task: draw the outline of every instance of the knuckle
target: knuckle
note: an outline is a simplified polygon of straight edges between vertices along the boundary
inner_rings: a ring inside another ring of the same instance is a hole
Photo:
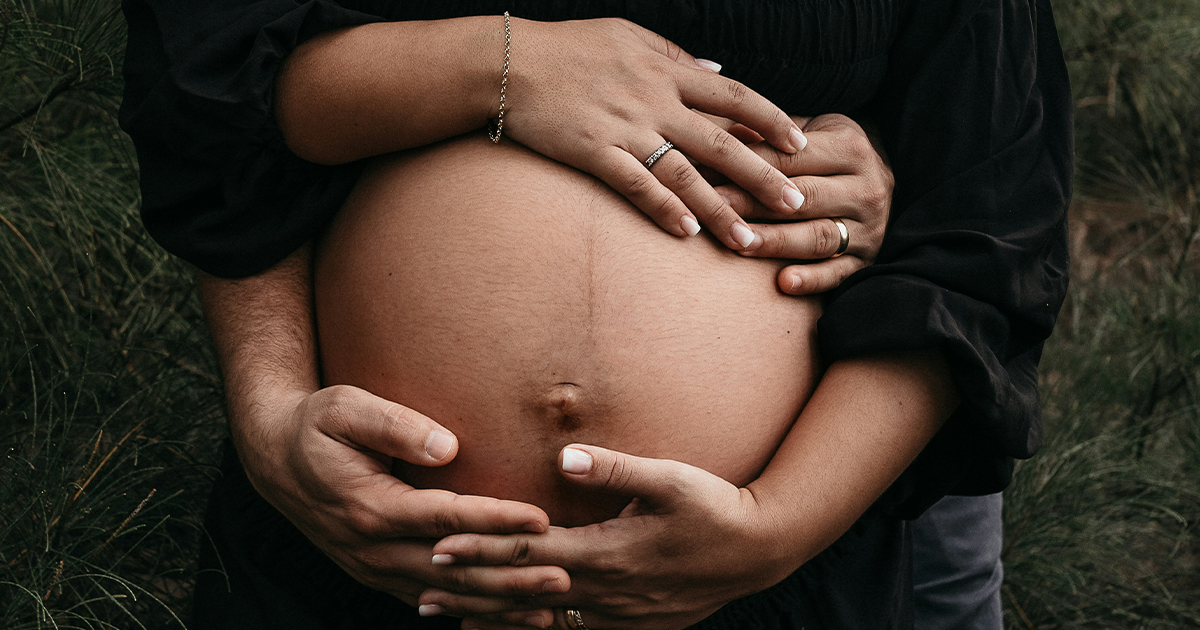
[[[619,457],[613,459],[611,466],[609,470],[607,487],[612,489],[615,493],[622,493],[627,486],[632,482],[633,476],[633,469],[623,458]]]
[[[657,189],[658,183],[652,174],[648,171],[642,172],[635,172],[628,181],[627,186],[627,192],[629,196],[643,199],[647,198]]]
[[[464,568],[456,568],[447,572],[445,576],[445,581],[450,590],[457,593],[468,594],[472,594],[476,592],[476,585]]]
[[[671,165],[668,176],[672,182],[683,188],[689,188],[695,185],[699,176],[698,172],[690,163],[685,160],[681,160]]]
[[[769,258],[778,256],[783,250],[780,234],[776,229],[765,229],[772,226],[760,226],[759,233],[763,241],[761,245],[755,251],[756,255]]]
[[[530,562],[530,546],[528,541],[523,539],[518,539],[513,546],[510,552],[507,564],[514,566],[527,566]]]
[[[841,241],[840,232],[835,224],[831,221],[822,220],[817,222],[815,233],[814,252],[817,256],[826,255],[832,255],[837,249]]]
[[[385,573],[388,568],[386,558],[381,554],[376,551],[362,550],[357,554],[355,559],[360,568],[359,572],[362,577],[376,582],[380,576]]]
[[[368,538],[377,538],[383,536],[386,532],[385,522],[380,516],[370,509],[360,506],[349,509],[346,518],[346,524],[352,530]]]
[[[350,417],[356,396],[352,387],[344,385],[334,385],[318,391],[314,396],[319,396],[318,402],[323,416],[335,421],[344,421]]]
[[[821,196],[819,190],[814,181],[808,178],[803,178],[798,181],[793,180],[801,193],[804,197],[804,205],[801,210],[811,212],[816,207],[818,207],[821,201]]]
[[[463,524],[458,513],[453,507],[453,503],[459,499],[457,494],[451,501],[451,505],[444,508],[436,510],[433,514],[432,523],[433,530],[440,536],[444,536],[458,533],[463,531]]]
[[[763,164],[757,171],[755,175],[756,184],[764,189],[768,189],[774,184],[783,185],[781,173],[776,169],[768,164]]]
[[[718,127],[712,127],[707,133],[707,146],[712,154],[719,157],[726,157],[734,153],[741,145],[739,141],[726,131]]]
[[[726,98],[729,103],[735,107],[743,105],[749,97],[750,91],[748,87],[737,81],[729,80],[725,82],[726,88]]]
[[[606,578],[616,578],[621,576],[627,571],[623,565],[614,554],[603,554],[593,560],[591,568],[594,572]]]

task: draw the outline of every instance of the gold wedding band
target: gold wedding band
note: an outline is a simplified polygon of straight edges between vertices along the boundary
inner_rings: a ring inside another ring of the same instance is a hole
[[[576,609],[568,609],[564,609],[564,616],[566,620],[567,627],[571,630],[589,630],[588,626],[583,621],[580,611]]]
[[[831,219],[839,229],[840,237],[840,242],[837,251],[829,258],[831,259],[841,256],[847,250],[849,242],[848,230],[841,218],[835,217]]]

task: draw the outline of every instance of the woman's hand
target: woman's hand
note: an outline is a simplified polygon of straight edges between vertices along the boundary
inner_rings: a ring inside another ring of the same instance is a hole
[[[703,470],[676,461],[641,458],[594,446],[572,445],[563,449],[559,463],[564,475],[575,483],[636,496],[618,518],[581,528],[552,528],[545,534],[500,536],[466,534],[447,537],[434,546],[434,561],[449,567],[482,565],[561,566],[570,568],[571,587],[567,594],[512,598],[482,589],[470,594],[439,589],[426,590],[419,599],[425,610],[464,616],[463,628],[568,627],[562,616],[562,608],[578,608],[590,628],[639,628],[662,630],[688,627],[733,600],[776,584],[796,568],[785,558],[768,558],[769,549],[778,548],[753,494]]]
[[[664,229],[678,236],[695,234],[702,224],[732,250],[761,247],[762,241],[690,163],[688,157],[724,175],[763,207],[781,213],[792,211],[798,202],[800,191],[781,171],[700,112],[734,120],[759,134],[774,149],[790,155],[802,149],[806,141],[799,128],[777,107],[741,83],[722,77],[666,39],[620,18],[567,22],[512,21],[511,71],[506,94],[506,135],[537,152],[597,176],[636,205]],[[667,152],[648,170],[642,162],[669,139],[678,150]]]
[[[567,590],[569,579],[564,571],[555,567],[518,567],[496,572],[483,572],[471,567],[438,568],[429,563],[435,539],[452,533],[469,532],[502,533],[544,531],[549,523],[545,513],[535,506],[485,497],[458,495],[446,491],[413,489],[389,473],[393,456],[417,465],[438,466],[451,462],[457,451],[456,437],[425,416],[352,386],[333,386],[310,393],[300,392],[276,401],[287,417],[263,425],[274,427],[272,435],[259,435],[259,446],[253,458],[242,457],[255,488],[334,561],[359,582],[415,605],[418,593],[431,587],[525,594]]]
[[[757,202],[754,196],[736,184],[727,183],[715,187],[741,217],[753,221],[771,221],[775,223],[756,223],[753,228],[763,238],[761,243],[741,251],[746,256],[808,260],[812,262],[784,267],[777,277],[779,290],[795,296],[830,291],[855,272],[872,263],[880,250],[889,217],[894,180],[882,150],[857,122],[841,114],[826,114],[811,119],[796,117],[791,119],[804,129],[808,142],[804,151],[793,154],[781,152],[764,142],[751,142],[750,149],[790,178],[805,198],[797,211],[781,212]],[[839,227],[830,218],[841,218],[847,229],[849,245],[843,255],[834,258],[841,241]],[[746,138],[745,129],[731,129],[733,133]]]
[[[712,62],[699,62],[664,38],[620,18],[544,23],[513,18],[504,135],[542,154],[599,177],[671,233],[680,236],[695,234],[702,224],[727,246],[739,251],[762,241],[698,172],[688,158],[722,173],[765,207],[784,212],[797,206],[801,194],[786,176],[704,114],[730,119],[753,131],[775,149],[790,154],[804,149],[805,136],[783,111],[744,85],[719,75]],[[499,112],[502,58],[505,49],[503,23],[498,15],[440,20],[370,24],[322,34],[297,47],[281,68],[275,88],[276,119],[288,148],[305,159],[324,164],[337,164],[428,144],[478,129]],[[677,145],[649,169],[642,163],[668,140]]]

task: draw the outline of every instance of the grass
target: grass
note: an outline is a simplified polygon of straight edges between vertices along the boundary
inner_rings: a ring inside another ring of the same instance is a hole
[[[0,0],[0,454],[0,628],[183,628],[197,547],[204,543],[201,514],[223,428],[219,385],[189,269],[163,252],[143,232],[137,217],[136,163],[115,122],[124,34],[116,0]],[[1200,628],[1200,284],[1195,241],[1200,239],[1200,82],[1200,0],[1061,0],[1054,3],[1078,101],[1078,201],[1073,213],[1073,280],[1069,298],[1042,362],[1046,445],[1037,457],[1021,464],[1006,500],[1006,624],[1011,628]]]

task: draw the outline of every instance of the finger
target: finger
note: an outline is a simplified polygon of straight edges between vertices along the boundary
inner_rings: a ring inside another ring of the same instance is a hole
[[[511,611],[489,615],[469,616],[464,616],[462,628],[467,629],[474,628],[490,630],[496,628],[507,630],[512,629],[528,630],[530,628],[549,628],[554,626],[555,620],[555,612],[550,609],[541,609],[537,610],[525,610]]]
[[[855,256],[844,256],[815,263],[788,266],[781,270],[777,277],[778,286],[783,293],[797,296],[818,294],[834,289],[852,274],[867,266],[866,262]]]
[[[682,153],[676,150],[669,150],[654,163],[649,171],[664,186],[672,191],[692,212],[701,224],[711,231],[720,241],[732,250],[741,250],[755,245],[757,240],[753,231],[714,190]]]
[[[468,595],[493,598],[512,598],[525,599],[537,596],[563,593],[570,589],[571,581],[566,571],[558,566],[541,565],[531,566],[510,566],[506,565],[488,566],[458,565],[442,566],[430,564],[426,567],[432,570],[425,581],[439,588],[431,589],[438,592],[445,591],[460,595]]]
[[[703,117],[711,122],[715,125],[723,129],[745,144],[751,144],[764,141],[762,137],[751,129],[742,124],[723,117],[717,116],[694,110],[691,110],[696,114]]]
[[[433,607],[445,614],[466,617],[477,617],[499,622],[515,622],[519,624],[525,623],[526,617],[502,617],[505,612],[533,612],[541,615],[539,611],[547,611],[552,607],[547,603],[551,599],[537,596],[494,597],[463,593],[433,588],[422,592],[418,600],[420,607]]]
[[[779,212],[766,207],[752,195],[744,189],[737,185],[726,184],[714,185],[714,189],[738,215],[744,219],[765,220],[773,220],[796,221],[795,211]],[[801,201],[801,210],[808,200]]]
[[[702,116],[694,115],[684,117],[665,132],[686,155],[718,171],[750,193],[769,209],[784,213],[797,209],[804,200],[798,189],[785,175],[724,129]]]
[[[714,74],[696,73],[679,81],[684,104],[700,111],[728,118],[744,125],[757,133],[773,146],[787,153],[795,153],[804,149],[807,143],[805,135],[783,111],[764,97],[739,82]]]
[[[697,472],[708,475],[692,466],[673,460],[645,458],[590,445],[572,444],[560,450],[559,466],[562,473],[570,482],[615,494],[634,497],[660,505],[671,505],[679,498],[687,495],[686,490],[691,488]]]
[[[746,255],[755,257],[806,260],[818,260],[832,258],[837,254],[842,244],[842,232],[837,223],[831,219],[822,218],[788,223],[772,224],[761,224],[756,226],[763,239],[762,245],[754,249],[741,252]],[[854,237],[858,227],[858,223],[851,220],[842,220],[848,235],[847,248],[842,254],[852,253],[850,247],[856,247]]]
[[[547,626],[532,626],[528,624],[517,623],[513,623],[502,621],[496,621],[482,617],[465,617],[460,625],[463,630],[528,630],[532,627],[558,627],[553,625]],[[553,620],[553,612],[551,612],[551,617]],[[520,615],[518,614],[513,616],[514,618]]]
[[[881,160],[864,131],[850,119],[843,117],[846,122],[831,123],[813,130],[811,126],[805,130],[808,143],[804,151],[793,154],[773,150],[771,146],[757,145],[750,147],[773,166],[789,176],[808,175],[833,175],[861,173],[867,165]]]
[[[628,152],[617,147],[610,147],[603,151],[598,162],[589,170],[616,191],[625,197],[668,233],[681,237],[694,235],[699,232],[700,225],[696,218],[684,203],[649,171],[642,162]],[[649,148],[647,156],[655,150]]]
[[[454,434],[423,414],[355,387],[341,385],[328,387],[311,395],[306,403],[318,405],[321,413],[317,427],[329,437],[355,448],[362,447],[418,465],[439,466],[450,462],[457,453],[458,443]]]
[[[369,536],[380,538],[394,536],[439,538],[457,533],[470,532],[500,534],[523,532],[545,532],[549,525],[549,519],[545,512],[536,506],[519,502],[472,495],[459,495],[448,491],[431,489],[415,490],[397,479],[395,485],[368,498],[374,508],[363,522],[354,523],[357,530]]]
[[[845,175],[827,176],[800,176],[791,178],[803,200],[796,211],[778,212],[764,206],[740,186],[719,184],[715,189],[738,215],[748,219],[796,221],[810,219],[840,217],[860,222],[886,223],[890,198],[890,192],[882,187],[864,186],[860,177]]]

